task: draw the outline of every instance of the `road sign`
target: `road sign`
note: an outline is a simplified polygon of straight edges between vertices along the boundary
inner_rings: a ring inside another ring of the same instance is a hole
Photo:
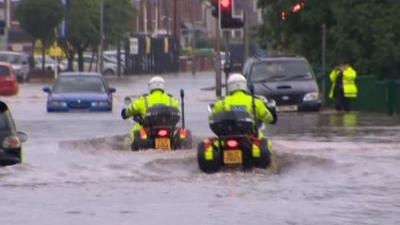
[[[131,38],[129,39],[130,47],[130,54],[133,55],[138,55],[139,53],[139,51],[138,38]]]

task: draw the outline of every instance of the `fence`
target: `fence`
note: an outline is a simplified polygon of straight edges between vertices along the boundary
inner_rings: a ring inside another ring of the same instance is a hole
[[[390,115],[400,115],[400,80],[379,80],[373,76],[358,76],[356,80],[357,85],[358,89],[358,97],[352,101],[352,108],[359,111],[378,112],[382,112],[387,113]],[[325,79],[326,91],[324,94],[326,106],[331,107],[333,106],[333,100],[328,98],[328,94],[330,86],[330,82],[329,79]],[[323,81],[321,79],[319,83],[321,87]]]
[[[135,34],[128,39],[125,44],[126,72],[128,74],[135,74],[158,73],[175,72],[179,70],[179,50],[178,45],[175,39],[170,36],[165,35],[161,36],[153,37],[149,35],[139,34]]]

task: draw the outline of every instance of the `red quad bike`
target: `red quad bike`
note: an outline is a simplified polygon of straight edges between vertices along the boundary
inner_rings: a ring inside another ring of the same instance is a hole
[[[132,119],[137,122],[143,125],[143,129],[135,133],[134,140],[131,145],[131,150],[136,151],[146,149],[156,149],[170,151],[168,150],[185,149],[192,149],[192,135],[190,130],[185,129],[184,114],[184,91],[181,89],[182,119],[182,127],[177,127],[181,114],[178,109],[164,105],[155,105],[149,108],[144,118],[136,116]]]

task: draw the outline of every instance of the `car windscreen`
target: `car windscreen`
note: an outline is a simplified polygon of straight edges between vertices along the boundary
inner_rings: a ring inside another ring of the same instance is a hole
[[[312,78],[311,72],[306,62],[298,60],[294,61],[290,61],[284,60],[286,61],[270,61],[258,62],[253,65],[251,69],[250,76],[252,81],[258,81],[271,79],[282,80],[289,80],[293,78],[300,79],[308,79]]]
[[[19,55],[5,54],[0,54],[0,61],[5,62],[7,62],[13,64],[20,64],[21,62],[22,61],[20,56]]]
[[[59,77],[54,87],[54,92],[57,93],[70,93],[83,92],[102,93],[106,93],[106,88],[101,78],[100,77],[90,76],[62,76],[60,77]]]
[[[9,67],[1,65],[0,66],[0,77],[4,76],[8,76],[10,75],[10,71]]]

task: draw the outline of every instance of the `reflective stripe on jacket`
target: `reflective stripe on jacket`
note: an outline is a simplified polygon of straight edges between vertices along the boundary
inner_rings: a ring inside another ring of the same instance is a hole
[[[252,96],[245,93],[245,92],[241,91],[237,91],[232,94],[227,96],[223,99],[218,100],[215,104],[214,108],[213,109],[213,113],[216,113],[224,111],[229,111],[234,107],[245,107],[246,111],[252,116],[253,116],[252,103]],[[265,123],[266,124],[270,123],[273,121],[273,117],[270,111],[269,111],[261,100],[257,98],[255,98],[255,103],[256,119],[261,121]]]
[[[343,75],[343,88],[344,96],[348,98],[356,98],[358,93],[358,90],[355,81],[357,74],[355,70],[351,67],[349,66],[344,70]],[[336,81],[337,76],[339,75],[340,71],[336,69],[334,69],[330,74],[330,79],[332,84],[330,90],[329,97],[332,98],[334,97],[334,93]]]

